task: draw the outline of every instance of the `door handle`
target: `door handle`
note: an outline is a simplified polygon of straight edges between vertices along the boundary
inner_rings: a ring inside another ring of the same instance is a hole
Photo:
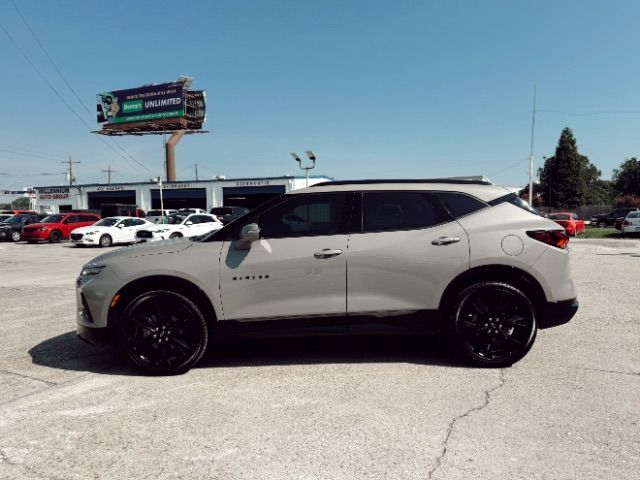
[[[448,236],[444,236],[438,238],[434,240],[431,241],[432,245],[440,246],[443,245],[447,245],[459,242],[462,238],[455,236],[452,237]]]
[[[322,249],[321,251],[317,252],[314,253],[314,257],[318,259],[324,259],[333,257],[341,254],[343,250],[337,249],[332,249],[326,248],[328,249]]]

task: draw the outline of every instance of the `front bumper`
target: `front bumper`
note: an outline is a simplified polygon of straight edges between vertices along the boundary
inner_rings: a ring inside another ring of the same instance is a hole
[[[84,341],[90,344],[95,346],[104,345],[108,345],[112,344],[113,338],[112,334],[110,329],[106,327],[102,328],[92,328],[77,324],[77,336]]]
[[[576,313],[579,307],[579,303],[577,297],[570,299],[557,302],[547,302],[542,309],[541,315],[538,324],[538,329],[544,329],[568,323]]]
[[[72,236],[71,239],[70,239],[72,243],[79,245],[95,246],[99,244],[98,243],[96,239],[91,236],[83,235],[83,237],[79,239],[74,239]]]
[[[25,232],[23,229],[22,235],[22,239],[25,240],[48,240],[50,232],[49,230],[43,231]]]

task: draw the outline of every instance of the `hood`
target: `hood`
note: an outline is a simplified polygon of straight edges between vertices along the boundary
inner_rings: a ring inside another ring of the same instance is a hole
[[[151,243],[137,244],[109,252],[98,256],[91,260],[91,262],[100,264],[116,262],[131,258],[154,255],[162,255],[178,253],[191,247],[194,243],[187,239],[181,238],[179,239],[168,240]]]
[[[72,231],[74,233],[81,233],[83,234],[90,231],[101,231],[101,230],[110,228],[112,227],[90,225],[90,226],[81,227],[77,228]]]

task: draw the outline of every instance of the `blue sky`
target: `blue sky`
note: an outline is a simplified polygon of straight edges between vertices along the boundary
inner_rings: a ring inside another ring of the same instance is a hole
[[[607,177],[625,158],[640,155],[639,38],[636,19],[640,18],[640,2],[562,1],[224,1],[13,1],[92,115],[86,112],[47,60],[9,0],[0,0],[0,25],[10,33],[18,48],[0,28],[0,47],[2,107],[0,118],[0,174],[0,189],[61,184],[67,155],[81,162],[77,176],[81,184],[107,180],[101,170],[112,164],[114,182],[144,180],[163,171],[162,137],[125,137],[118,143],[145,167],[121,157],[75,116],[49,88],[22,55],[22,51],[91,128],[95,130],[95,93],[175,80],[181,73],[195,77],[193,87],[208,91],[208,133],[183,138],[177,149],[177,172],[180,180],[193,179],[197,162],[201,178],[218,174],[230,177],[276,176],[302,173],[287,153],[313,149],[319,161],[313,173],[338,178],[430,177],[483,174],[500,184],[523,185],[527,182],[533,89],[537,84],[538,100],[534,153],[537,167],[542,157],[552,155],[563,126],[573,128],[580,149]]]

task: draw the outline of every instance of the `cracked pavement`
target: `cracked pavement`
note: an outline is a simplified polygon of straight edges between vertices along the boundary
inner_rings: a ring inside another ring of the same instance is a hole
[[[83,263],[101,252],[63,245],[0,244],[2,310],[0,316],[0,478],[5,479],[285,479],[640,479],[640,333],[637,296],[640,240],[580,240],[571,240],[571,253],[581,307],[571,324],[540,332],[531,352],[519,363],[507,369],[471,369],[458,364],[432,338],[344,338],[248,341],[225,344],[206,356],[199,367],[178,377],[141,377],[108,349],[91,347],[74,338],[75,300],[73,282]]]

